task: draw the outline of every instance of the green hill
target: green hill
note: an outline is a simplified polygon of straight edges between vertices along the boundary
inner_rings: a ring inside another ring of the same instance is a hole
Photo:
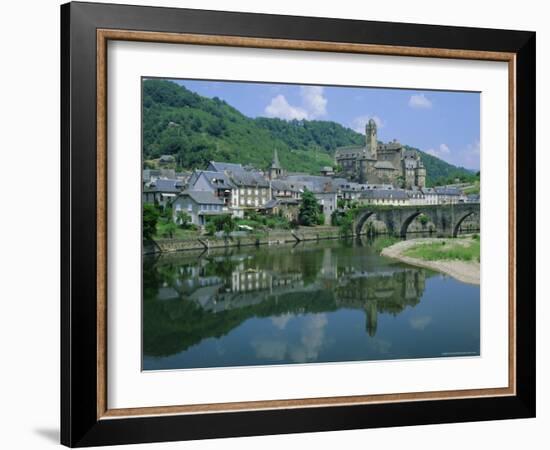
[[[298,120],[290,121],[268,118],[250,118],[244,115],[221,99],[203,97],[171,81],[151,79],[143,81],[143,156],[146,166],[148,160],[153,160],[164,154],[175,155],[178,168],[186,169],[203,168],[212,160],[250,164],[258,168],[267,168],[271,162],[273,150],[277,149],[282,166],[289,170],[317,174],[323,166],[333,166],[333,152],[337,146],[360,144],[365,141],[362,135],[335,122]],[[469,171],[451,165],[430,155],[420,152],[428,173],[428,184],[446,182],[458,177],[465,179],[472,175]]]

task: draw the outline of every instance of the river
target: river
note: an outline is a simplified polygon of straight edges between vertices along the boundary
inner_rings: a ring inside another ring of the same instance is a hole
[[[364,239],[360,241],[331,240],[295,245],[234,248],[204,254],[184,252],[143,259],[143,370],[155,370],[283,364],[471,356],[480,354],[480,311],[479,286],[465,284],[443,274],[397,262],[381,256],[376,242]]]

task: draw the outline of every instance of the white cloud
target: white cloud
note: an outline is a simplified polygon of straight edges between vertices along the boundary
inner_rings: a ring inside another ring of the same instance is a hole
[[[291,106],[283,95],[279,94],[271,99],[271,103],[265,107],[265,112],[268,117],[274,117],[286,120],[290,120],[297,119],[299,120],[308,118],[308,114],[303,108],[295,107]]]
[[[431,148],[425,151],[429,154],[444,160],[445,161],[454,165],[464,167],[471,169],[478,170],[480,162],[480,142],[476,139],[474,142],[459,150],[451,150],[446,144],[442,144],[437,148]]]
[[[255,350],[256,355],[258,358],[272,360],[280,361],[284,359],[287,352],[287,344],[282,340],[266,340],[265,339],[253,341],[251,344]]]
[[[327,114],[326,108],[328,101],[323,95],[324,88],[319,86],[301,86],[300,93],[303,101],[303,105],[308,112],[309,119],[311,119],[323,116]]]
[[[417,109],[430,109],[432,106],[432,102],[423,94],[416,94],[411,96],[408,103],[410,107]]]
[[[285,328],[287,324],[293,317],[293,315],[289,314],[282,314],[284,315],[273,317],[271,320],[274,326],[281,330],[285,329]]]
[[[419,317],[415,317],[410,319],[409,321],[410,325],[413,329],[421,331],[425,329],[431,322],[433,317],[429,316],[421,316]]]
[[[473,144],[469,144],[463,152],[462,151],[461,165],[468,168],[475,168],[473,169],[479,168],[480,162],[480,141],[476,140]]]
[[[299,342],[294,341],[288,342],[287,338],[281,337],[273,339],[268,339],[262,338],[254,340],[251,344],[258,358],[281,361],[287,359],[300,363],[317,360],[320,352],[322,349],[325,336],[325,330],[328,320],[325,313],[311,314],[304,318]],[[276,322],[272,319],[274,326],[282,330],[288,321],[284,315],[279,317],[285,317],[285,322],[281,328],[282,322]],[[293,316],[289,315],[288,319]]]
[[[450,155],[451,155],[451,151],[449,147],[445,144],[443,143],[436,149],[433,148],[426,150],[426,153],[441,159],[447,160]]]
[[[353,119],[351,123],[351,128],[355,131],[364,135],[365,131],[365,127],[367,123],[372,118],[376,124],[378,129],[383,128],[385,123],[379,116],[373,115],[362,115]]]
[[[290,349],[289,356],[295,362],[301,363],[309,361],[315,361],[318,357],[323,345],[324,335],[324,331],[328,321],[325,314],[321,313],[307,318],[302,330],[302,334],[300,343]]]
[[[286,120],[300,119],[313,119],[327,115],[327,105],[328,101],[323,94],[324,88],[317,86],[303,86],[300,88],[301,106],[295,106],[290,104],[284,95],[280,94],[272,98],[270,102],[264,109],[265,114],[269,117],[274,117]]]

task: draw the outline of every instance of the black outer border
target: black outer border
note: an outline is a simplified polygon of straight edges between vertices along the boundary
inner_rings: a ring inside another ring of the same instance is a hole
[[[535,33],[531,32],[318,18],[87,3],[69,3],[61,6],[61,328],[61,443],[68,446],[84,446],[306,432],[534,417],[535,411]],[[406,402],[399,403],[166,416],[97,420],[96,366],[97,362],[96,331],[96,28],[226,35],[422,47],[510,52],[517,53],[517,105],[516,154],[517,182],[517,395],[508,397]]]

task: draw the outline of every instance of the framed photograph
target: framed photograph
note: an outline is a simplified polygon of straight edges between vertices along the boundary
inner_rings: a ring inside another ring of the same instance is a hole
[[[61,442],[70,447],[535,417],[535,33],[531,32],[71,2],[61,7],[62,161]]]

